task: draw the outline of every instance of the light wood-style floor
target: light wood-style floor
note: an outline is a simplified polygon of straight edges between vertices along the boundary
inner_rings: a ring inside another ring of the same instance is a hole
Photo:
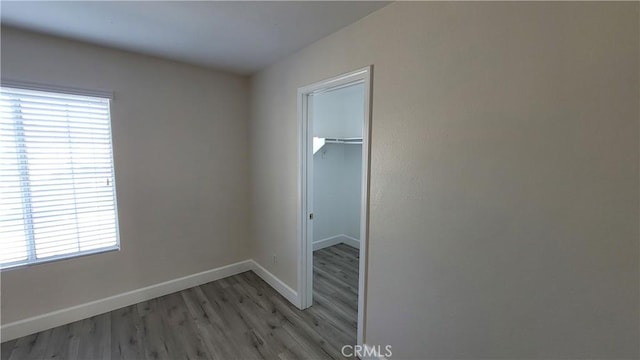
[[[298,310],[251,271],[165,296],[1,344],[1,360],[38,359],[280,359],[343,359],[340,350],[343,345],[355,344],[357,321],[358,251],[346,245],[341,244],[314,252],[314,306],[304,311]]]

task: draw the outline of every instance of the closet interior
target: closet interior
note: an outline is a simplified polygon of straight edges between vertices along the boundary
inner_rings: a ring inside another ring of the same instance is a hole
[[[313,120],[313,170],[314,206],[313,241],[314,250],[342,243],[359,249],[360,237],[360,220],[362,168],[362,146],[364,87],[363,83],[315,94],[312,102]]]

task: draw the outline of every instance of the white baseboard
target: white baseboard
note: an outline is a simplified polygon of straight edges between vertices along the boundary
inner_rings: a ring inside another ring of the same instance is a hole
[[[344,234],[340,234],[333,236],[320,240],[312,242],[313,251],[315,251],[328,247],[343,243],[349,246],[359,249],[360,247],[360,241],[357,239]]]
[[[252,265],[252,270],[261,278],[296,307],[299,307],[299,300],[298,293],[277,277],[253,260],[250,260]]]
[[[232,264],[160,283],[98,300],[6,324],[0,327],[1,342],[7,341],[101,314],[138,303],[204,284],[251,270],[255,273],[294,305],[298,306],[299,301],[297,292],[252,259]]]
[[[314,251],[339,244],[343,242],[343,236],[344,235],[341,234],[333,236],[327,238],[312,242],[313,250]]]
[[[347,245],[355,248],[358,249],[360,248],[360,243],[359,239],[354,238],[343,234],[343,243]]]
[[[175,279],[116,295],[102,299],[37,316],[2,325],[0,329],[1,342],[4,342],[66,324],[94,316],[179,291],[254,269],[258,266],[253,260],[246,260],[240,262]],[[272,283],[264,279],[273,287],[280,292]],[[275,277],[263,269],[271,277]],[[265,278],[256,271],[257,274]]]

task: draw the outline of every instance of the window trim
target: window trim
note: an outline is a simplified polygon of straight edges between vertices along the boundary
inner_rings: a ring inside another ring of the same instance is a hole
[[[26,268],[43,264],[65,260],[79,258],[88,256],[92,255],[121,251],[119,233],[116,239],[117,239],[117,244],[114,246],[97,249],[87,250],[85,251],[68,254],[57,255],[45,258],[44,259],[26,263],[22,262],[5,263],[1,269],[0,267],[0,273],[2,272]]]
[[[2,78],[0,81],[0,86],[5,87],[18,88],[26,90],[40,91],[58,93],[82,96],[96,97],[108,99],[112,101],[114,100],[114,93],[110,90],[93,90],[74,87],[55,85],[10,79],[6,78]]]
[[[113,184],[113,195],[115,218],[115,224],[116,244],[112,246],[107,247],[51,256],[39,260],[37,259],[31,260],[32,254],[28,248],[28,262],[17,261],[0,264],[0,273],[7,271],[15,270],[68,259],[79,258],[91,255],[114,252],[121,250],[117,194],[117,181],[115,177],[115,154],[113,142],[111,107],[114,97],[113,91],[107,90],[94,90],[72,87],[39,83],[2,78],[0,81],[0,87],[15,88],[20,89],[72,95],[94,97],[109,100],[107,110],[109,114],[108,131],[111,148],[111,162],[114,179]]]

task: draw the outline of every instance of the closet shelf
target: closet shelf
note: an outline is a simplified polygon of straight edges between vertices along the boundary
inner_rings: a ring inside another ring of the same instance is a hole
[[[313,154],[316,154],[324,145],[329,143],[338,144],[362,144],[362,138],[327,138],[313,137]]]
[[[348,144],[362,144],[362,138],[360,137],[358,138],[325,138],[325,143],[329,143]]]

